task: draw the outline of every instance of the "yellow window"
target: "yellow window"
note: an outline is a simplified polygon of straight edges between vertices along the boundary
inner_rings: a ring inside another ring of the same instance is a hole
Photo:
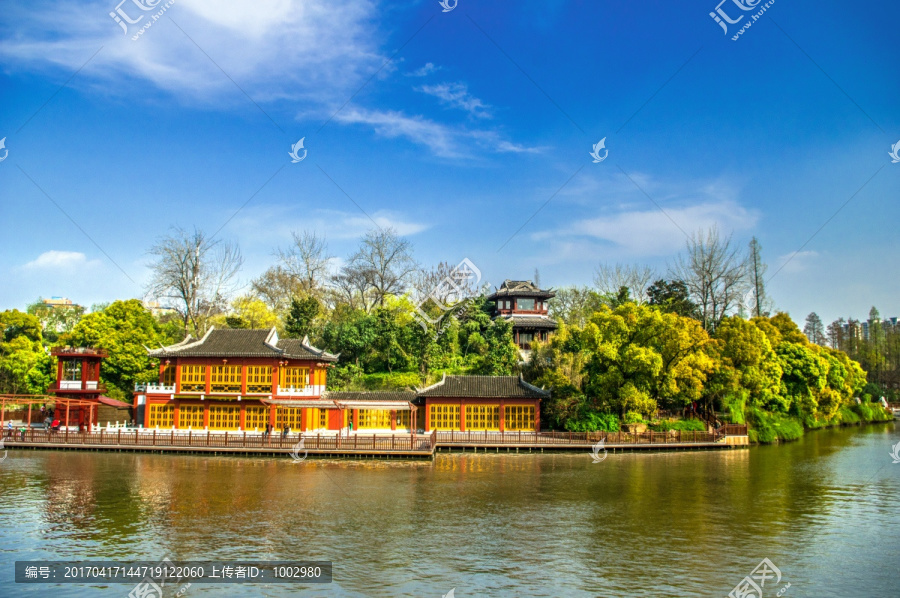
[[[247,369],[247,393],[270,394],[271,392],[272,377],[271,372],[272,368],[268,366],[249,366]]]
[[[534,406],[526,406],[522,405],[514,406],[506,405],[504,415],[505,423],[505,430],[521,430],[534,431],[535,414],[535,410]]]
[[[360,429],[369,428],[390,429],[391,425],[391,417],[390,410],[360,409],[358,416]]]
[[[211,369],[211,392],[236,393],[241,393],[241,366],[230,366],[225,365],[221,366],[213,366]]]
[[[202,429],[204,426],[203,422],[204,416],[204,406],[200,405],[181,405],[179,408],[179,420],[178,427],[181,429],[186,429],[190,428],[195,429]]]
[[[396,413],[396,428],[410,428],[411,420],[411,412],[407,410],[398,410]]]
[[[173,364],[169,364],[163,366],[160,378],[160,383],[167,386],[171,386],[175,384],[176,366]]]
[[[297,367],[284,367],[280,369],[280,377],[279,386],[284,389],[285,388],[304,389],[307,385],[309,378],[309,368]]]
[[[328,416],[329,410],[325,409],[319,409],[319,428],[328,429]]]
[[[149,404],[149,428],[171,428],[174,424],[174,404]]]
[[[485,405],[466,405],[465,411],[466,427],[467,430],[499,430],[499,406]]]
[[[206,366],[202,365],[183,365],[181,368],[181,378],[180,383],[182,392],[205,392],[206,370]]]
[[[211,406],[209,413],[209,428],[212,430],[235,430],[239,429],[240,415],[240,407],[234,406]]]
[[[264,406],[249,406],[245,408],[245,430],[265,430],[269,422],[269,408]]]
[[[460,405],[436,404],[430,405],[430,428],[433,430],[460,430]]]
[[[301,418],[302,408],[289,408],[279,407],[276,412],[276,427],[280,430],[287,426],[292,430],[301,430]]]

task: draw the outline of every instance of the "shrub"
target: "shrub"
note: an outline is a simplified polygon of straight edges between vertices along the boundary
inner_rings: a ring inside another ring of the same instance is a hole
[[[624,424],[637,424],[644,423],[644,419],[641,413],[633,411],[630,411],[625,413],[623,420]]]
[[[618,418],[615,415],[607,413],[598,413],[593,411],[583,413],[576,419],[571,419],[566,422],[565,427],[566,431],[579,432],[594,432],[599,431],[614,432],[619,431],[620,427]]]
[[[688,420],[663,420],[652,425],[651,428],[655,431],[665,432],[670,431],[701,431],[705,432],[707,429],[707,425],[703,421],[695,419],[690,419]]]
[[[755,408],[748,410],[748,420],[750,427],[749,434],[751,441],[767,444],[779,441],[792,441],[802,437],[804,430],[802,424],[795,418],[785,415],[770,413]]]

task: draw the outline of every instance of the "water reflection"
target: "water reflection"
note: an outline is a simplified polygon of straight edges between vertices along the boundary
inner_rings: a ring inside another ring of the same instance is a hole
[[[792,585],[789,595],[859,595],[898,594],[898,585],[886,564],[900,560],[900,525],[895,514],[900,496],[900,465],[892,466],[888,452],[900,435],[893,424],[854,429],[819,431],[794,444],[723,452],[617,453],[597,464],[587,454],[439,453],[432,462],[317,460],[143,454],[13,451],[0,470],[0,581],[9,581],[15,558],[224,559],[314,559],[335,561],[335,584],[306,590],[309,595],[441,595],[456,586],[456,596],[724,595],[765,556],[778,565]],[[305,589],[301,586],[227,587],[228,595],[288,596]],[[53,592],[62,596],[93,595],[98,590],[67,586]],[[222,587],[194,586],[188,595],[216,594]],[[24,586],[23,594],[45,595],[47,587]],[[849,553],[855,558],[850,571],[843,561]],[[107,592],[124,594],[122,585]]]

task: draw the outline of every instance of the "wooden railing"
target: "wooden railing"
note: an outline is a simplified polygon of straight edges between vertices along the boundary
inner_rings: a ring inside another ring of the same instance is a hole
[[[136,430],[103,430],[96,432],[70,432],[66,430],[55,432],[31,429],[25,431],[24,439],[17,429],[11,439],[4,434],[3,439],[7,446],[12,446],[17,442],[78,445],[207,448],[290,449],[318,451],[375,451],[387,453],[394,452],[432,452],[436,445],[435,433],[390,435],[365,435],[355,434],[350,436],[295,434],[266,436],[261,434],[238,432],[213,433],[208,431]],[[302,438],[303,447],[297,446]]]
[[[617,432],[542,432],[519,431],[511,432],[481,431],[437,431],[437,443],[441,445],[464,445],[468,444],[489,445],[542,445],[593,444],[603,440],[607,445],[620,444],[673,444],[717,442],[727,435],[746,435],[746,426],[729,425],[715,432],[685,431],[661,432],[648,431],[641,433]]]

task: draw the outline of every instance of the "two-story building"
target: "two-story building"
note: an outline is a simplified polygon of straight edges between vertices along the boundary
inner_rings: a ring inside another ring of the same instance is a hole
[[[285,427],[295,430],[326,429],[337,430],[348,426],[349,414],[334,402],[323,398],[329,365],[337,360],[337,356],[311,346],[308,339],[279,339],[276,330],[210,329],[201,339],[189,337],[178,344],[149,351],[150,356],[159,360],[159,383],[136,386],[134,399],[135,415],[138,424],[151,428],[227,430],[265,430],[269,424],[279,430]]]
[[[495,303],[493,319],[502,318],[511,322],[513,326],[514,342],[523,350],[529,350],[531,342],[535,340],[546,341],[549,334],[557,328],[557,323],[548,316],[548,300],[556,296],[552,290],[543,290],[539,288],[530,281],[519,281],[505,280],[497,290],[486,299]]]

